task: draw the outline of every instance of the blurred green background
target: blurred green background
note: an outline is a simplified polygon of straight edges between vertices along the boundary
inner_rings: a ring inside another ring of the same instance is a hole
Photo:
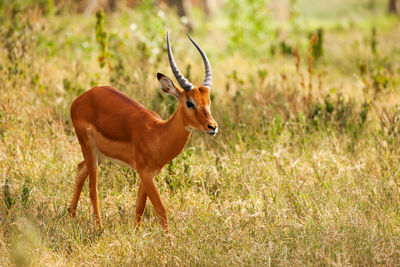
[[[134,1],[0,0],[0,262],[4,265],[52,266],[57,265],[363,265],[399,265],[400,236],[400,107],[400,25],[398,1],[359,0],[325,1],[298,0],[166,1]],[[182,73],[196,86],[203,82],[204,70],[201,58],[185,35],[190,34],[208,55],[213,70],[212,113],[220,128],[218,135],[212,138],[195,131],[184,151],[164,168],[155,180],[168,211],[175,245],[170,245],[164,235],[152,206],[148,202],[142,227],[137,233],[132,226],[139,178],[135,171],[108,163],[101,165],[99,172],[99,197],[104,226],[100,230],[95,226],[86,184],[74,219],[69,218],[67,210],[71,198],[77,167],[82,157],[69,114],[70,105],[77,96],[96,85],[110,85],[129,95],[166,119],[175,111],[176,101],[161,92],[155,73],[161,72],[173,78],[168,61],[165,35],[168,30],[175,58]]]

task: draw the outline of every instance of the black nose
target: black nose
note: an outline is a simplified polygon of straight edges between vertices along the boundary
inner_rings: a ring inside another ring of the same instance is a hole
[[[215,131],[216,128],[213,126],[212,125],[208,125],[208,128]]]

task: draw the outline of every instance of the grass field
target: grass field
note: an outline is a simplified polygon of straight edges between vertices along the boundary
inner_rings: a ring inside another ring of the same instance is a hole
[[[201,58],[186,37],[184,28],[173,10],[156,10],[148,0],[133,9],[120,6],[116,12],[106,14],[97,31],[107,33],[106,37],[96,38],[96,15],[86,16],[52,5],[53,1],[22,1],[0,1],[0,265],[54,266],[59,265],[197,265],[201,266],[262,265],[400,265],[400,69],[400,19],[386,14],[386,1],[309,1],[229,1],[210,18],[205,18],[200,10],[192,10],[196,29],[191,35],[205,50],[211,62],[214,75],[211,111],[220,128],[215,138],[195,131],[183,152],[154,179],[169,213],[170,227],[174,237],[173,245],[169,244],[152,206],[148,201],[141,229],[136,233],[133,224],[139,177],[133,170],[106,163],[99,170],[99,195],[103,227],[96,227],[86,183],[80,199],[76,218],[70,219],[67,209],[72,197],[77,165],[83,158],[69,115],[70,105],[77,96],[96,85],[110,85],[129,95],[167,119],[174,111],[175,102],[161,92],[156,76],[159,71],[172,78],[166,51],[165,31],[169,31],[176,61],[182,72],[197,86],[204,76]],[[108,44],[102,48],[102,40]]]

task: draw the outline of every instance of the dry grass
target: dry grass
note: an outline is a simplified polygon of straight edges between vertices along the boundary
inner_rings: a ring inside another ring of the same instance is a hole
[[[137,10],[115,13],[105,22],[106,31],[111,32],[110,51],[116,54],[111,60],[114,69],[100,69],[97,61],[98,51],[93,34],[94,19],[78,15],[38,17],[21,15],[22,26],[15,27],[11,36],[7,36],[10,20],[0,31],[0,179],[0,261],[4,266],[11,265],[226,265],[400,265],[400,191],[399,117],[393,107],[399,97],[399,22],[389,18],[379,36],[379,56],[372,56],[367,41],[359,43],[360,38],[369,39],[369,28],[359,24],[344,32],[332,29],[326,32],[325,56],[312,66],[313,86],[309,97],[306,48],[300,46],[299,58],[277,55],[272,58],[266,53],[258,58],[248,57],[245,51],[238,50],[232,55],[199,34],[195,36],[200,44],[205,43],[206,50],[212,60],[215,79],[213,114],[221,127],[219,135],[214,138],[195,133],[183,153],[163,170],[155,180],[169,212],[171,231],[175,236],[174,245],[170,245],[164,235],[151,204],[147,206],[142,227],[137,233],[133,228],[133,217],[137,192],[138,178],[134,171],[108,164],[100,167],[99,194],[104,225],[102,229],[95,227],[86,184],[79,204],[76,218],[72,220],[66,213],[71,198],[77,165],[82,157],[69,117],[69,106],[74,98],[93,84],[112,84],[166,117],[170,112],[171,99],[157,95],[159,90],[155,77],[157,70],[170,75],[165,51],[156,51],[164,42],[162,32],[148,30]],[[183,71],[191,63],[191,78],[195,83],[201,81],[203,71],[200,59],[181,32],[175,18],[167,14],[167,27],[175,29],[173,36],[174,51]],[[364,99],[371,100],[366,121],[362,119]],[[378,74],[389,81],[386,89],[375,82]],[[360,74],[358,63],[367,64],[366,74]],[[222,37],[218,28],[210,36]],[[138,28],[133,32],[128,27],[135,22]],[[303,96],[311,98],[304,104]],[[156,58],[149,51],[160,55]]]

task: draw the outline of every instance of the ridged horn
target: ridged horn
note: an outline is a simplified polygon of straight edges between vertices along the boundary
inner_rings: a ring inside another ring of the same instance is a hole
[[[174,59],[171,48],[169,40],[168,31],[167,34],[167,44],[169,61],[171,69],[178,82],[181,86],[186,92],[190,91],[194,86],[182,75],[177,66]]]
[[[211,89],[212,83],[212,73],[210,64],[206,55],[203,51],[191,37],[187,34],[187,35],[191,42],[192,42],[199,52],[203,60],[205,68],[205,78],[203,82],[203,86],[205,86]]]

